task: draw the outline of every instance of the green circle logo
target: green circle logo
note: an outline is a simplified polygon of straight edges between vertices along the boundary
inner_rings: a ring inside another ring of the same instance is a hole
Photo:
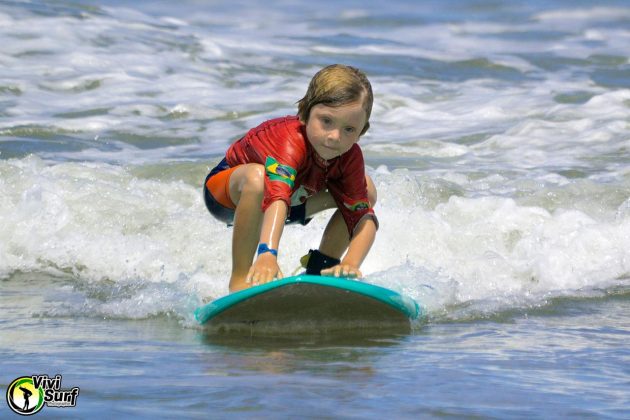
[[[26,416],[35,414],[41,410],[44,404],[44,392],[41,387],[35,388],[31,377],[19,377],[12,382],[8,388],[6,396],[8,405],[15,413]]]

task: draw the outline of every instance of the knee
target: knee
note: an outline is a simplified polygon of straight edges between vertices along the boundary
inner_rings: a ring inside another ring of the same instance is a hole
[[[377,191],[375,186],[371,178],[367,175],[366,174],[366,179],[368,195],[368,199],[370,203],[370,207],[374,207],[377,201]]]
[[[263,193],[264,189],[264,179],[265,173],[264,166],[260,164],[249,164],[244,175],[242,179],[241,188],[240,188],[242,192],[255,193]]]

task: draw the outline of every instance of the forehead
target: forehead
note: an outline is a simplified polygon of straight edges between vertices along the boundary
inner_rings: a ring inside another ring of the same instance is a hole
[[[366,117],[366,112],[361,102],[354,102],[352,103],[333,107],[322,104],[318,104],[312,107],[311,114],[315,113],[320,114],[326,114],[330,115],[334,118],[342,120],[346,122],[361,125],[365,123]]]

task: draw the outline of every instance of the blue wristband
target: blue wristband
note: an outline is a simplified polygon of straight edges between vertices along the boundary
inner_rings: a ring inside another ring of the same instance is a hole
[[[260,245],[259,243],[257,254],[259,255],[263,253],[269,252],[273,255],[277,257],[278,251],[275,249],[270,249],[266,243],[261,243]]]

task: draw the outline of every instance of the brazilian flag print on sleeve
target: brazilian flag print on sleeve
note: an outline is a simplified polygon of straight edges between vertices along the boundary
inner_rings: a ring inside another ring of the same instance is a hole
[[[271,181],[277,181],[285,183],[292,189],[294,185],[296,177],[297,171],[293,168],[287,165],[280,164],[274,157],[268,156],[265,162],[265,170],[267,175]]]

